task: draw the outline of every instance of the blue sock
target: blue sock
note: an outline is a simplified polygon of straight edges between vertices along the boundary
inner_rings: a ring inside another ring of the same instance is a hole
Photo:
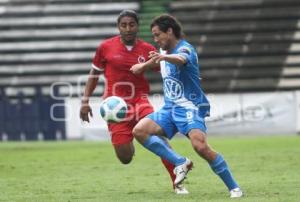
[[[223,157],[219,154],[218,154],[215,160],[210,163],[210,166],[213,171],[221,178],[229,190],[231,190],[235,188],[240,187],[238,185],[234,179],[226,162]]]
[[[147,140],[143,143],[143,146],[160,157],[164,159],[165,159],[171,163],[176,166],[183,164],[186,160],[185,158],[181,156],[176,153],[166,144],[164,140],[159,137],[155,135],[150,135]]]

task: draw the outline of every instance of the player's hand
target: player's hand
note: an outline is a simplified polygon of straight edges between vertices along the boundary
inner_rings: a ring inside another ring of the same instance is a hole
[[[149,58],[155,62],[155,63],[159,63],[160,61],[164,60],[164,56],[166,56],[154,51],[150,51],[149,54]]]
[[[136,64],[131,67],[130,70],[133,74],[141,74],[144,70],[144,64],[142,63],[138,64]]]
[[[93,117],[92,110],[88,103],[82,103],[80,111],[80,117],[82,121],[84,121],[89,122],[89,114],[92,118]]]

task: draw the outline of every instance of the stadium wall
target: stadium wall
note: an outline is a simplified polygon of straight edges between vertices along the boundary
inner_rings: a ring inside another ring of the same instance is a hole
[[[300,91],[289,91],[287,92],[253,93],[219,94],[209,94],[208,96],[211,103],[211,116],[207,118],[208,133],[212,135],[273,135],[282,134],[293,135],[300,132]],[[69,98],[65,100],[66,106],[66,127],[67,139],[108,140],[109,136],[105,122],[100,117],[99,112],[100,98],[93,98],[91,101],[91,108],[92,106],[94,116],[90,121],[90,123],[82,123],[79,119],[78,112],[79,114],[80,101],[76,98]],[[157,110],[163,104],[163,97],[160,95],[154,95],[150,97],[152,103]]]
[[[297,113],[296,111],[297,115],[296,124],[297,125],[296,128],[297,133],[300,134],[300,91],[297,91],[296,94],[296,109]]]
[[[274,93],[249,93],[226,95],[210,95],[210,99],[212,107],[211,113],[211,117],[207,118],[208,131],[212,134],[219,135],[264,135],[289,134],[297,134],[297,114],[299,110],[297,106],[297,99],[296,92],[276,92]]]

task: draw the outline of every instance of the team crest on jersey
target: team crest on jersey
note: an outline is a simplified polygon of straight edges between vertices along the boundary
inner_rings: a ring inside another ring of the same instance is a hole
[[[182,47],[178,49],[178,53],[183,53],[189,55],[191,54],[191,49],[185,46],[183,47]]]
[[[144,56],[142,55],[141,54],[138,58],[138,63],[144,63],[146,60]]]

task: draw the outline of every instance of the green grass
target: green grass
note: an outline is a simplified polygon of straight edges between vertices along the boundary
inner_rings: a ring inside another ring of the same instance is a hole
[[[194,153],[187,139],[175,139],[171,141],[172,146],[180,153],[187,156],[194,161],[195,167],[189,174],[186,185],[191,194],[184,196],[173,195],[169,178],[158,158],[136,144],[136,155],[134,161],[128,165],[123,165],[118,162],[110,143],[88,142],[52,142],[18,143],[0,143],[0,201],[39,201],[43,202],[50,201],[101,201],[105,202],[112,201],[118,201],[122,202],[129,201],[202,201],[218,201],[222,202],[231,201],[239,201],[258,202],[262,201],[277,202],[300,201],[300,137],[292,136],[279,136],[275,137],[254,137],[226,138],[220,137],[209,138],[210,144],[225,157],[232,170],[234,175],[245,192],[245,197],[235,200],[229,199],[225,187],[219,179],[212,173],[207,164]]]

